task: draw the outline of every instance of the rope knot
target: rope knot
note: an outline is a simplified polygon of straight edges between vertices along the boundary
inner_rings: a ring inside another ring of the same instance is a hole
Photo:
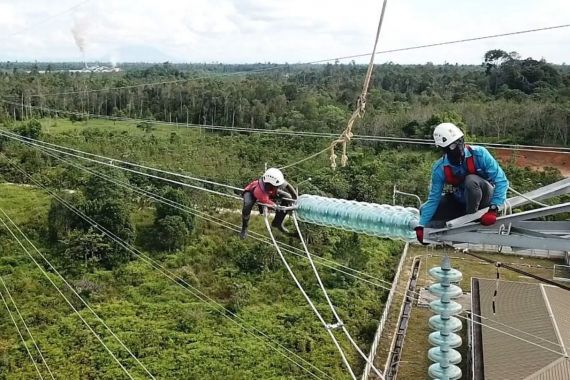
[[[357,99],[356,109],[360,117],[365,113],[366,101],[365,95],[363,94],[361,94]]]
[[[337,166],[336,162],[337,156],[335,153],[335,146],[334,143],[331,147],[331,154],[329,158],[331,162],[331,167],[334,171],[335,170]]]

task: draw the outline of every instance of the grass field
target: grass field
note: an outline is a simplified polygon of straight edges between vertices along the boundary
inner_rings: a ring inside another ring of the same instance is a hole
[[[46,215],[50,204],[50,200],[48,196],[40,190],[38,190],[27,185],[0,183],[0,207],[17,223],[23,223],[33,221],[39,221],[38,218]],[[4,215],[0,211],[0,217]]]
[[[44,133],[53,134],[76,131],[85,128],[95,128],[112,129],[118,132],[126,131],[132,134],[143,136],[148,133],[142,129],[136,127],[139,122],[131,121],[118,121],[92,118],[84,121],[74,122],[64,118],[53,119],[49,118],[40,119]],[[162,136],[169,136],[171,132],[175,131],[179,133],[190,134],[200,134],[200,128],[186,128],[186,124],[171,125],[159,124],[153,124],[152,133]]]

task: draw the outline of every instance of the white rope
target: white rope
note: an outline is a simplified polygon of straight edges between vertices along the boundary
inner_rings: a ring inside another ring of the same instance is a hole
[[[513,188],[509,186],[509,190],[527,200],[533,203],[543,207],[549,207],[549,205],[538,201],[527,196],[519,192]]]
[[[4,280],[0,275],[0,281],[2,284],[11,301],[11,302],[15,309],[19,317],[35,347],[43,363],[47,369],[52,379],[55,380],[54,376],[48,364],[30,330],[21,313]]]
[[[9,160],[10,164],[38,186],[56,199],[63,205],[87,222],[92,226],[143,261],[159,271],[173,282],[219,313],[224,317],[255,337],[313,377],[319,379],[317,375],[312,372],[275,347],[277,346],[292,356],[297,358],[320,373],[327,378],[332,378],[320,369],[304,359],[278,342],[273,342],[270,336],[255,327],[248,327],[241,324],[232,318],[227,314],[245,323],[245,320],[190,284],[181,277],[170,271],[157,261],[145,255],[137,249],[128,244],[104,227],[99,225],[92,219],[70,204],[36,180],[27,173],[16,164]],[[264,337],[266,341],[254,333],[255,332]],[[211,304],[217,307],[216,310]],[[271,346],[272,342],[276,346]],[[0,153],[1,156],[6,156]]]
[[[80,165],[75,164],[53,155],[47,152],[43,151],[44,153],[56,158],[71,165],[87,171],[94,175],[98,176],[121,186],[129,188],[140,194],[143,194],[150,198],[169,205],[180,210],[185,211],[192,214],[219,225],[237,232],[240,232],[240,227],[218,218],[212,216],[206,217],[207,214],[176,203],[158,195],[138,188],[120,181],[117,181],[107,176],[104,176]],[[319,262],[319,264],[334,270],[355,278],[359,280],[384,289],[389,290],[389,288],[382,285],[347,272],[334,266]],[[475,315],[513,330],[544,341],[553,344],[558,344],[543,338],[527,332],[494,320],[479,315]],[[383,282],[392,284],[386,281],[343,265],[331,260],[312,255],[315,259],[329,262],[373,279]],[[291,249],[283,249],[283,251],[305,258],[305,256],[294,252],[297,248],[284,243],[278,243]],[[253,232],[249,235],[255,240],[272,245],[272,242],[252,235],[261,235]],[[402,291],[397,291],[398,294],[403,295]],[[419,292],[413,292],[414,294],[419,295]]]
[[[295,210],[292,213],[292,218],[298,235],[301,241],[307,257],[318,283],[327,302],[335,318],[336,322],[342,329],[344,333],[351,343],[361,356],[381,380],[384,380],[384,376],[374,365],[367,355],[365,355],[349,333],[344,323],[338,314],[335,307],[332,302],[321,279],[317,269],[313,261],[310,253],[306,244],[299,226]]]
[[[99,341],[103,346],[106,350],[113,358],[125,373],[130,379],[134,380],[134,379],[129,372],[118,359],[115,355],[104,342],[102,339],[93,329],[87,322],[71,302],[60,289],[28,250],[18,238],[6,223],[2,217],[0,217],[0,221],[36,265],[48,280],[54,287],[77,315]]]
[[[348,361],[344,352],[332,331],[332,329],[326,322],[305,291],[290,267],[274,237],[269,223],[268,216],[269,210],[264,206],[264,221],[269,235],[283,263],[307,302],[328,333],[338,350],[345,366],[354,380],[356,380],[356,377]]]
[[[20,329],[6,301],[2,292],[0,290],[0,296],[8,312],[15,327],[28,355],[34,366],[38,374],[39,378],[43,380],[43,377],[36,362],[33,357],[28,347]],[[3,221],[0,217],[0,221],[2,221],[3,223]]]
[[[321,154],[330,148],[331,156],[330,154],[331,167],[333,170],[337,167],[335,149],[337,145],[342,144],[341,166],[346,166],[348,160],[347,151],[347,146],[353,135],[352,130],[355,122],[364,116],[369,85],[374,65],[374,59],[387,5],[387,0],[384,0],[383,3],[372,52],[365,77],[361,93],[357,100],[357,103],[354,111],[348,121],[347,125],[338,138],[333,141],[328,149],[325,149],[300,160],[281,167],[283,169],[298,165]]]

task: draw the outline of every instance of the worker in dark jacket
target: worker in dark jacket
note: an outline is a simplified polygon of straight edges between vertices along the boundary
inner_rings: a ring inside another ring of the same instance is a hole
[[[276,168],[268,168],[261,178],[252,181],[243,189],[242,228],[240,234],[241,239],[246,239],[251,211],[256,202],[260,205],[260,213],[263,212],[263,205],[276,209],[276,214],[271,225],[284,233],[288,233],[287,229],[282,225],[288,212],[282,208],[291,203],[287,199],[292,199],[292,195],[283,189],[287,187],[289,189],[290,187],[285,180],[282,171]]]
[[[465,145],[463,132],[452,123],[442,123],[437,126],[434,131],[435,144],[443,150],[444,154],[432,167],[431,187],[427,202],[421,207],[419,226],[415,228],[418,241],[423,242],[424,227],[439,228],[445,227],[445,222],[477,211],[488,206],[489,210],[480,219],[481,224],[487,226],[496,223],[498,207],[505,203],[509,183],[504,172],[498,163],[485,147]],[[452,190],[443,195],[446,184]]]

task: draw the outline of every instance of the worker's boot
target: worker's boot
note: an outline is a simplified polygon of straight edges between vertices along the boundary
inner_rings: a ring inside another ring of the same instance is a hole
[[[284,227],[283,224],[285,216],[280,217],[280,215],[276,215],[276,216],[273,221],[272,220],[271,226],[286,234],[289,234],[289,230]]]
[[[240,237],[242,240],[246,238],[248,234],[248,227],[249,219],[242,219],[242,227],[240,233]]]

